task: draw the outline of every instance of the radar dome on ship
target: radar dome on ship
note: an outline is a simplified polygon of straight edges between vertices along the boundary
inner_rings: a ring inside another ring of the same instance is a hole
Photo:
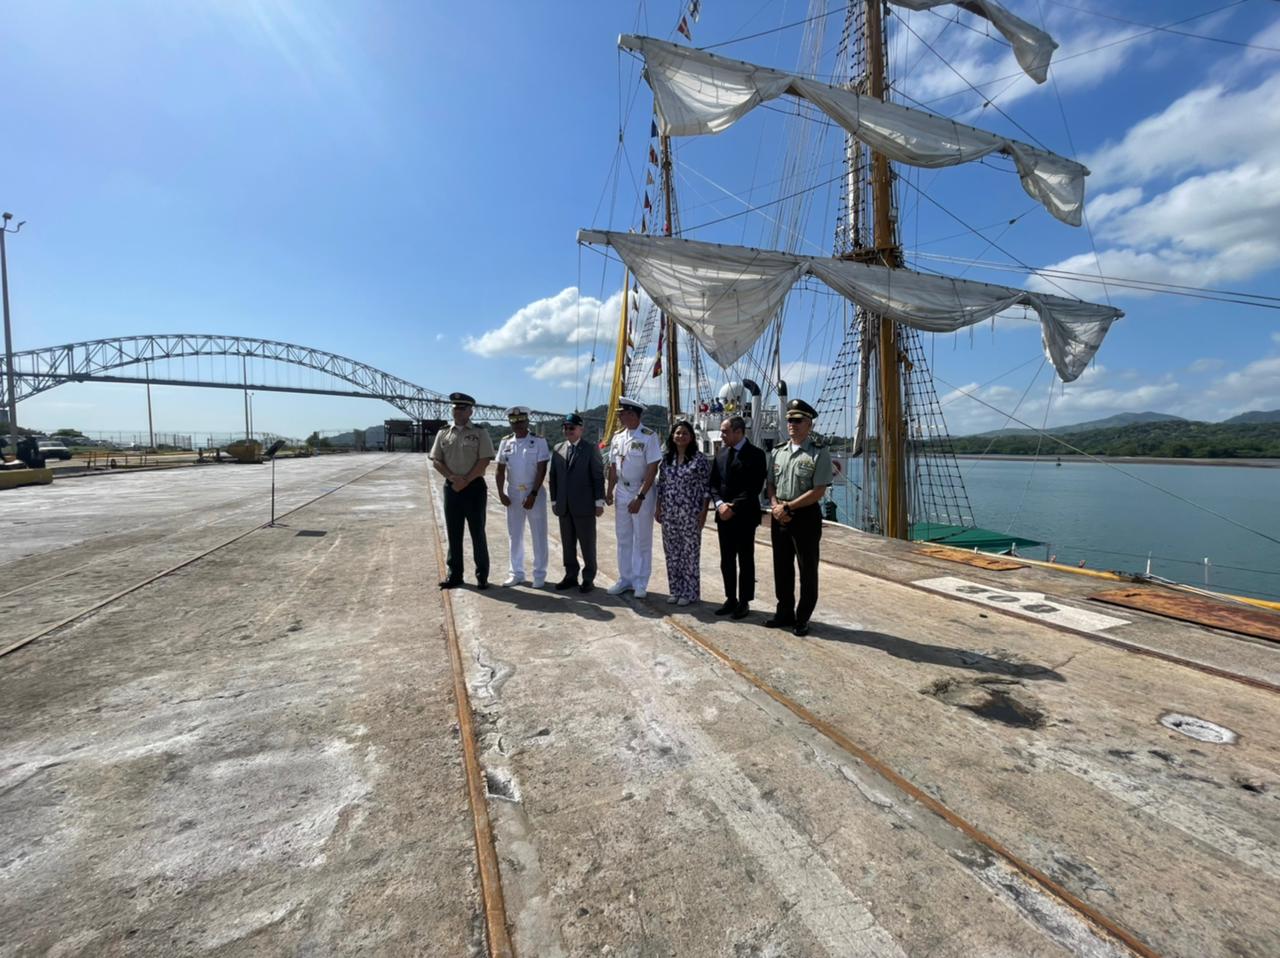
[[[743,397],[744,389],[742,382],[736,381],[732,381],[722,385],[718,392],[718,396],[722,401],[739,400]]]

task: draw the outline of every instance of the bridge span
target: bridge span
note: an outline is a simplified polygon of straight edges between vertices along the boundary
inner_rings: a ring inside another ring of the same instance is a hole
[[[358,360],[306,346],[258,338],[216,334],[151,334],[86,341],[17,352],[13,356],[14,392],[18,403],[64,383],[101,382],[183,386],[367,398],[385,401],[415,421],[449,419],[451,404],[447,395],[410,382]],[[266,361],[323,373],[321,384],[250,381],[251,361]],[[241,358],[240,368],[216,378],[210,362],[209,376],[202,376],[200,358]],[[473,417],[479,421],[506,422],[505,406],[480,402]],[[561,417],[564,413],[536,410],[530,419],[541,422]],[[173,360],[195,359],[193,373],[182,361],[178,375],[173,374]],[[240,371],[239,382],[229,377]],[[0,355],[0,373],[5,367]]]

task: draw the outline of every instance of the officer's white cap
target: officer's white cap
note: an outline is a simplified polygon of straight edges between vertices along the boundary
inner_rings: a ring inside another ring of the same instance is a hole
[[[618,401],[620,409],[629,409],[637,413],[641,414],[647,409],[646,405],[634,399],[623,396]]]
[[[518,405],[507,408],[506,415],[508,419],[519,417],[528,418],[531,412],[529,407],[521,405]]]

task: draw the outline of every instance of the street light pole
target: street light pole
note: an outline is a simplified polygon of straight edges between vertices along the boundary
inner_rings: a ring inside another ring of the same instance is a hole
[[[14,214],[3,212],[0,227],[0,287],[2,291],[5,350],[9,440],[16,460],[17,447],[16,397],[13,364],[13,352],[7,277],[7,261],[5,243],[5,235],[11,232],[16,234],[26,222],[21,220],[13,229],[8,228]]]
[[[247,388],[247,357],[242,354],[242,380],[244,387],[244,401],[246,441],[250,441],[252,437],[251,432],[248,391]]]
[[[155,443],[151,396],[151,368],[149,360],[146,365],[146,372],[147,374],[146,385],[149,431],[149,450],[155,451]]]

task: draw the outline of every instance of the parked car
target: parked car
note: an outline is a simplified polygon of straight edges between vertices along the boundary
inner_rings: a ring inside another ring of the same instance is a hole
[[[54,458],[68,461],[71,457],[71,451],[59,441],[40,441],[38,444],[38,449],[41,456],[46,459],[50,459]]]

